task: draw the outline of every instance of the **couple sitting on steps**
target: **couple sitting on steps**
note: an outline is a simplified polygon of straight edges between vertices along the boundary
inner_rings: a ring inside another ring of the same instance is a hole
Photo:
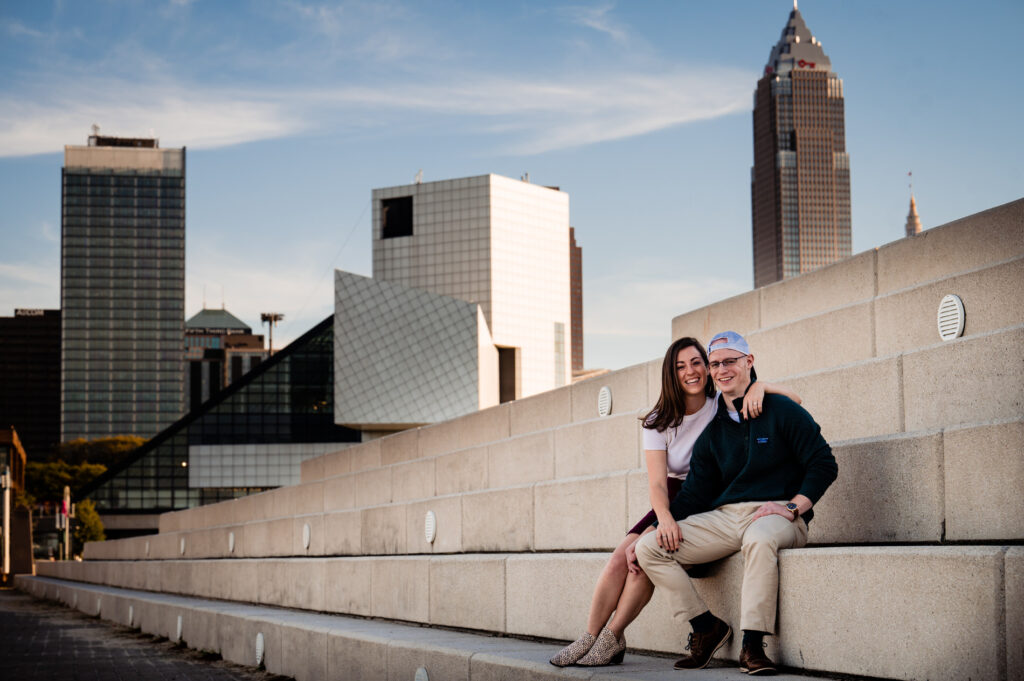
[[[739,669],[749,674],[774,674],[777,668],[764,652],[763,636],[774,633],[778,587],[777,550],[805,546],[813,506],[837,476],[837,464],[811,415],[798,405],[799,397],[783,387],[759,382],[753,368],[754,358],[743,336],[728,330],[713,337],[708,345],[709,355],[695,338],[681,338],[670,345],[663,361],[661,394],[654,408],[643,419],[643,437],[652,510],[625,535],[598,579],[585,633],[549,660],[556,666],[598,666],[622,662],[626,646],[624,631],[649,601],[656,585],[667,591],[674,618],[689,621],[688,655],[674,663],[677,669],[702,669],[733,634],[730,625],[711,613],[696,592],[684,568],[714,561],[742,550],[744,558],[740,626],[743,632]]]

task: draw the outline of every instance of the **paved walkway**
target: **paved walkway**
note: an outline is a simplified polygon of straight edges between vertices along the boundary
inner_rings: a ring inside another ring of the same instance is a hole
[[[159,638],[88,616],[60,605],[45,602],[13,589],[0,589],[0,677],[17,681],[51,680],[128,681],[290,681],[288,677],[270,674],[224,661],[219,656],[198,652]]]

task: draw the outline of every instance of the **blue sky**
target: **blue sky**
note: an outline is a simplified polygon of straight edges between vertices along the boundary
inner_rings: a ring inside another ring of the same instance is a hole
[[[228,3],[209,0],[60,2],[1,2],[0,13],[0,316],[18,307],[59,307],[60,170],[64,144],[84,144],[94,122],[105,135],[157,135],[163,147],[187,146],[186,315],[222,304],[255,327],[261,311],[283,312],[287,318],[275,332],[275,347],[296,337],[331,312],[333,268],[370,275],[370,194],[371,188],[410,183],[420,168],[428,181],[492,172],[561,187],[570,194],[571,219],[584,252],[586,366],[617,368],[658,357],[669,340],[672,316],[751,288],[750,203],[751,111],[754,86],[793,4],[788,0],[604,2],[319,2],[292,0]],[[803,0],[799,9],[845,84],[848,153],[851,158],[854,253],[901,238],[908,205],[907,171],[912,171],[922,223],[929,228],[1024,196],[1024,133],[1019,118],[1024,106],[1024,2],[1007,1]]]

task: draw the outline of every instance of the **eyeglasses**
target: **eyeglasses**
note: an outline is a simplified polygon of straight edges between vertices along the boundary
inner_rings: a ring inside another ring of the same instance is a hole
[[[708,364],[711,371],[715,371],[722,367],[729,368],[733,367],[740,359],[747,357],[747,355],[743,355],[739,357],[727,358],[720,361],[712,361]]]

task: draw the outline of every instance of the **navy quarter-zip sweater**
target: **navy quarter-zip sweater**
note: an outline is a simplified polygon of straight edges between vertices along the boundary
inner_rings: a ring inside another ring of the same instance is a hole
[[[673,517],[678,520],[728,504],[741,502],[789,500],[798,493],[808,497],[815,505],[837,475],[838,468],[830,447],[821,435],[820,428],[807,411],[785,396],[770,393],[765,395],[763,412],[758,418],[735,423],[728,414],[724,396],[720,396],[717,414],[696,441],[692,455],[690,471],[680,491],[670,504]],[[814,512],[810,510],[802,516],[809,524]],[[737,411],[742,407],[742,398],[734,401]]]

